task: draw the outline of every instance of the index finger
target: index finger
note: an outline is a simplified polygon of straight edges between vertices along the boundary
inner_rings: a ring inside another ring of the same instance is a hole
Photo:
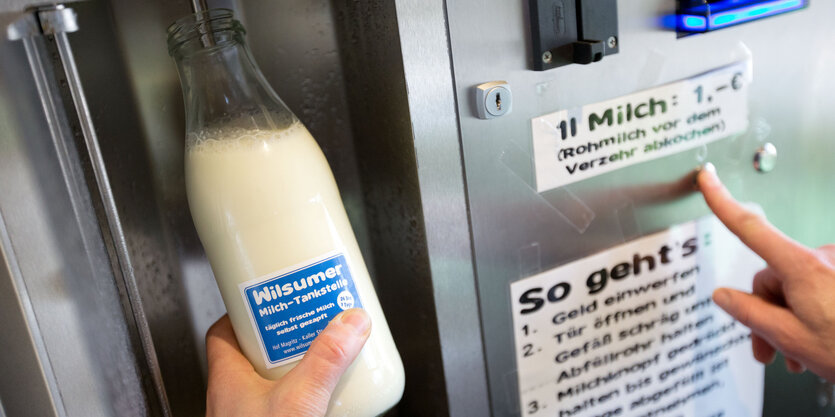
[[[706,164],[705,169],[701,169],[697,177],[699,188],[702,193],[707,204],[720,221],[747,246],[761,257],[773,268],[783,276],[793,276],[799,273],[805,272],[807,267],[817,261],[817,257],[812,250],[786,236],[771,224],[762,216],[746,208],[734,199],[718,178],[712,164]]]

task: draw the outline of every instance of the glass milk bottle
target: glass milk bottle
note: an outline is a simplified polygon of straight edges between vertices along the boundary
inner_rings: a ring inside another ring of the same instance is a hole
[[[383,413],[399,401],[404,387],[403,367],[347,217],[331,171],[316,141],[273,91],[257,67],[244,40],[245,30],[229,10],[213,9],[180,19],[168,29],[169,52],[177,63],[186,109],[185,175],[190,210],[242,350],[259,374],[270,379],[280,378],[297,364],[314,338],[335,315],[348,308],[361,307],[372,317],[372,331],[364,349],[342,378],[330,402],[327,416],[371,416]]]

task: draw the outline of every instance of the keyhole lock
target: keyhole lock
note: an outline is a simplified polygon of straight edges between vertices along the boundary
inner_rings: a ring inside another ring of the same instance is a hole
[[[476,87],[476,105],[478,117],[482,119],[490,119],[502,116],[511,112],[512,108],[512,93],[509,86],[506,81],[495,81],[482,84]]]

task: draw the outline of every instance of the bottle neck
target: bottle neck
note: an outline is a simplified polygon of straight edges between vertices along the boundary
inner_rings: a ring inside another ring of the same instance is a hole
[[[295,116],[289,111],[266,81],[254,61],[244,39],[243,29],[237,21],[228,17],[228,21],[192,20],[188,32],[169,29],[170,51],[176,62],[183,90],[186,112],[186,130],[189,135],[202,133],[208,130],[239,129],[250,130],[283,130],[297,122]]]

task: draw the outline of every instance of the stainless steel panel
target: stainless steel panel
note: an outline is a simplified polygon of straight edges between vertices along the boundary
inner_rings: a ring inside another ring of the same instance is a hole
[[[35,322],[36,318],[16,256],[12,251],[11,242],[2,208],[0,208],[0,303],[0,343],[4,350],[4,355],[0,356],[0,367],[6,375],[0,382],[0,415],[6,415],[6,410],[13,415],[18,415],[29,409],[40,415],[48,416],[65,415],[63,404],[55,402],[58,392],[54,374],[51,367],[42,368],[48,361],[42,335]],[[18,83],[22,80],[32,82],[22,44],[9,42],[4,39],[0,44],[0,129],[0,161],[6,167],[10,157],[17,156],[11,149],[12,138],[20,136],[19,123],[12,111],[13,100],[17,94],[25,98],[26,93],[20,92]],[[15,14],[0,14],[0,27],[5,27],[21,16]],[[38,111],[36,96],[20,102],[23,107]],[[32,84],[24,88],[28,94],[36,93]],[[30,121],[42,121],[35,117],[30,117]],[[30,399],[40,399],[33,403]]]
[[[120,28],[113,18],[118,10],[103,2],[87,2],[76,5],[81,29],[69,37],[77,58],[79,75],[85,90],[124,237],[146,321],[150,331],[172,415],[201,415],[205,406],[204,368],[201,364],[205,330],[222,312],[222,303],[193,231],[189,217],[185,217],[188,223],[171,221],[187,214],[184,195],[174,195],[170,201],[160,197],[159,192],[176,186],[182,178],[182,146],[182,138],[173,136],[181,124],[166,124],[170,112],[160,111],[155,102],[155,118],[144,124],[142,109],[136,95],[145,94],[158,98],[161,88],[172,88],[171,92],[161,96],[175,102],[166,107],[181,115],[182,106],[175,73],[169,84],[154,71],[161,65],[167,70],[175,71],[168,59],[164,33],[168,18],[151,21],[144,20],[146,14],[165,13],[159,8],[149,7],[133,11],[132,24],[146,23],[146,27],[130,27],[131,35],[145,39],[141,44],[126,44],[117,37]],[[126,54],[149,51],[161,60],[149,59],[132,69]],[[175,154],[161,153],[162,161],[153,161],[155,146],[162,143]],[[186,234],[175,233],[176,227],[185,224]],[[148,83],[154,87],[136,86],[133,82]],[[182,2],[179,7],[188,11],[188,3]],[[171,172],[179,167],[179,178]],[[167,126],[171,133],[161,136]],[[175,11],[172,20],[182,12]],[[190,282],[185,276],[194,277]]]
[[[489,414],[489,407],[476,293],[462,154],[459,138],[454,84],[444,1],[408,0],[396,2],[400,42],[411,122],[430,274],[432,281],[446,388],[450,416],[480,416]]]
[[[0,382],[0,416],[6,416],[3,399],[16,416],[30,411],[43,416],[65,415],[63,404],[55,400],[59,393],[51,367],[44,368],[45,363],[38,359],[47,355],[40,330],[36,325],[31,325],[35,318],[25,285],[15,258],[10,254],[5,253],[12,247],[1,215],[0,217],[0,259],[2,263],[0,270],[0,321],[3,331],[2,344],[4,348],[4,354],[0,360],[0,366],[4,371],[5,376]]]
[[[96,216],[94,200],[91,196],[63,101],[60,68],[52,64],[59,52],[49,51],[51,39],[35,36],[22,43],[3,40],[0,44],[0,89],[3,93],[0,108],[3,130],[0,142],[0,209],[4,229],[2,243],[11,282],[3,283],[15,287],[9,296],[18,298],[8,306],[20,306],[21,315],[3,318],[20,323],[2,331],[3,346],[14,345],[18,351],[26,351],[27,339],[30,346],[19,364],[4,363],[4,371],[19,367],[18,379],[3,379],[2,394],[5,410],[13,415],[29,415],[37,409],[47,415],[142,415],[153,412],[155,402],[146,397],[141,376],[141,349],[137,349],[134,329],[127,325],[111,258]],[[40,383],[49,387],[49,396],[30,389]],[[37,360],[40,370],[32,370],[32,360]]]
[[[72,120],[71,127],[76,137],[83,137],[84,147],[77,142],[80,149],[87,150],[83,164],[92,173],[88,173],[88,187],[98,189],[96,205],[100,204],[99,215],[99,223],[103,233],[110,233],[105,238],[107,244],[116,255],[110,258],[119,265],[116,274],[117,288],[123,292],[122,297],[128,327],[136,334],[135,341],[139,346],[136,350],[142,362],[139,366],[142,382],[147,385],[146,393],[157,398],[149,399],[149,407],[153,412],[169,415],[167,394],[162,382],[159,366],[142,301],[138,289],[135,267],[130,255],[126,240],[124,227],[119,215],[98,139],[80,78],[71,46],[64,30],[73,31],[78,30],[74,11],[61,7],[39,9],[38,14],[46,35],[54,42],[54,50],[60,60],[63,72],[59,77],[59,83],[66,86],[65,100],[72,100],[75,113],[67,118]],[[43,20],[55,16],[56,21],[50,23],[60,29],[48,28]]]
[[[832,94],[821,93],[835,90],[835,56],[828,44],[835,34],[828,20],[835,12],[835,3],[817,1],[807,10],[709,34],[678,39],[675,33],[659,28],[659,17],[674,12],[674,2],[657,0],[619,1],[620,53],[590,66],[574,65],[544,72],[531,72],[525,3],[496,0],[466,1],[447,2],[449,26],[461,128],[484,339],[493,415],[517,415],[518,405],[509,294],[509,283],[662,228],[698,217],[707,211],[699,196],[688,194],[675,183],[704,160],[711,160],[737,197],[761,204],[775,224],[806,244],[817,245],[835,239],[835,224],[827,220],[835,197],[830,181],[835,171],[829,159],[835,148],[830,138],[835,128],[824,116],[833,103]],[[709,146],[626,168],[541,194],[534,190],[530,119],[554,111],[589,104],[691,76],[751,56],[756,77],[751,92],[751,130],[745,135],[716,142]],[[797,415],[821,414],[815,403],[816,382],[813,376],[788,376],[776,365],[769,368],[766,390],[766,415],[784,415],[790,408]],[[507,80],[514,92],[514,113],[495,120],[477,120],[472,100],[472,87],[492,80]],[[781,153],[776,170],[765,176],[754,171],[751,163],[754,152],[765,139],[774,142]]]
[[[405,366],[406,387],[403,399],[392,413],[396,415],[460,415],[461,409],[455,403],[475,403],[480,399],[462,398],[458,395],[477,392],[484,375],[479,364],[471,375],[481,375],[471,387],[458,387],[450,393],[444,378],[465,378],[455,374],[469,363],[480,362],[477,346],[471,359],[441,342],[442,333],[448,336],[459,317],[438,321],[438,314],[454,313],[473,306],[472,293],[463,292],[458,307],[448,303],[453,296],[444,289],[466,289],[472,274],[469,252],[464,202],[460,194],[463,185],[452,98],[449,90],[451,83],[444,30],[444,17],[439,2],[424,3],[371,0],[352,2],[333,2],[356,150],[363,187],[371,249],[374,259],[377,291]],[[462,324],[473,323],[475,310],[466,310],[460,318]],[[455,336],[455,341],[464,341],[474,335],[471,328]],[[414,108],[432,113],[412,119]],[[412,55],[407,63],[403,59],[404,53]],[[427,97],[437,93],[437,103]],[[474,344],[466,343],[461,348],[470,349]],[[428,154],[443,157],[430,160]],[[434,299],[440,293],[444,294],[441,300]],[[445,213],[453,223],[447,224]]]

